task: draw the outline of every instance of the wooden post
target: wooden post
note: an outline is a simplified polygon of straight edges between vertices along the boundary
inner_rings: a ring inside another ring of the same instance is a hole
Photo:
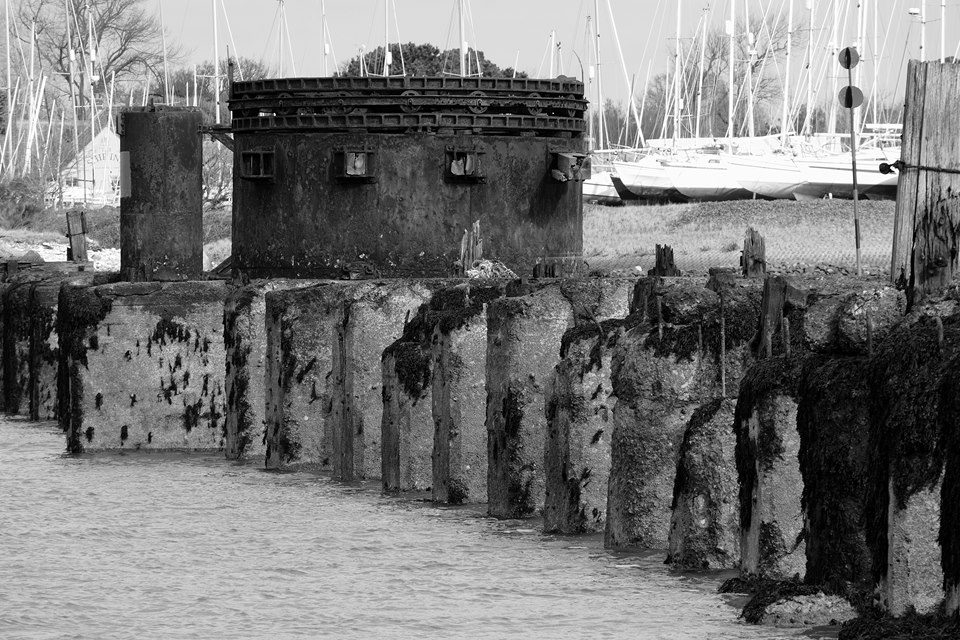
[[[67,225],[67,235],[70,247],[70,260],[74,262],[87,262],[88,258],[87,253],[87,229],[85,216],[85,212],[81,210],[71,210],[66,213]]]
[[[680,270],[675,266],[673,249],[668,245],[662,245],[656,244],[656,261],[654,269],[648,270],[648,275],[665,277],[682,275]]]
[[[960,87],[960,65],[913,61],[909,63],[897,204],[895,217],[891,277],[894,282],[903,284],[912,291],[930,293],[950,284],[957,269],[960,246],[960,124],[956,117],[955,103]]]
[[[773,337],[782,326],[785,320],[784,315],[787,306],[806,306],[808,292],[797,288],[782,276],[769,276],[765,279],[761,305],[760,328],[751,345],[758,358],[764,355],[771,357],[773,348]]]
[[[765,247],[765,239],[754,229],[750,226],[746,231],[741,261],[742,271],[743,276],[747,278],[760,278],[765,276],[766,272]]]

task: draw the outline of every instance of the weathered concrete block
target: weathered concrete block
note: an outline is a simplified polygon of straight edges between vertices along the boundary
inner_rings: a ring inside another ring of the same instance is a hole
[[[685,432],[681,446],[675,479],[667,562],[679,570],[705,570],[728,569],[738,566],[740,559],[739,501],[735,457],[736,439],[733,426],[735,402],[720,398],[702,405],[695,410]]]
[[[368,286],[358,289],[345,301],[342,321],[337,324],[337,348],[334,353],[333,368],[334,401],[332,414],[334,459],[333,464],[334,477],[346,481],[377,478],[382,472],[383,387],[382,356],[385,349],[401,335],[406,321],[433,293],[449,282],[439,280],[397,281],[372,281]]]
[[[325,281],[305,288],[270,291],[265,294],[266,324],[266,433],[265,466],[269,469],[308,465],[332,470],[334,459],[333,436],[333,414],[336,392],[333,376],[335,354],[338,350],[337,327],[343,323],[346,301],[372,285],[366,281]]]
[[[866,374],[868,361],[860,356],[831,359],[812,358],[804,365],[800,382],[797,427],[800,438],[799,462],[803,485],[802,505],[804,510],[806,567],[806,583],[836,585],[849,583],[871,589],[872,565],[867,539],[865,508],[868,500],[870,471],[869,466],[870,392]]]
[[[618,399],[615,405],[605,544],[612,548],[667,548],[675,474],[684,433],[695,408],[720,394],[724,375],[730,392],[736,387],[749,358],[747,344],[755,333],[759,317],[760,292],[756,286],[725,291],[723,351],[720,347],[721,330],[719,296],[705,287],[701,279],[649,279],[637,285],[647,289],[642,307],[643,321],[617,342],[612,367],[613,390]]]
[[[741,384],[736,410],[735,423],[737,439],[737,467],[740,484],[741,534],[741,574],[783,579],[804,575],[806,559],[802,535],[803,529],[802,494],[803,486],[799,463],[800,439],[797,429],[797,394],[802,358],[780,358],[758,362],[748,371]]]
[[[487,470],[486,391],[487,309],[488,303],[505,295],[508,283],[500,282],[467,283],[450,291],[449,300],[443,304],[445,310],[432,335],[432,411],[434,422],[432,496],[434,501],[452,504],[487,502]]]
[[[68,450],[143,449],[218,450],[224,446],[223,420],[225,409],[224,383],[223,306],[228,290],[223,281],[164,283],[122,283],[97,286],[66,285],[61,289],[58,318],[60,345],[59,391],[61,402],[61,424],[67,434]]]
[[[872,498],[867,508],[868,538],[873,554],[873,563],[882,601],[891,615],[901,616],[913,609],[920,613],[934,612],[944,598],[944,586],[948,591],[955,578],[947,578],[946,566],[955,577],[956,558],[951,551],[956,548],[954,528],[956,509],[945,500],[952,490],[944,478],[957,423],[952,382],[960,368],[956,364],[960,358],[960,317],[955,315],[944,318],[915,314],[895,327],[879,347],[871,363],[871,421],[870,447]]]
[[[224,305],[224,337],[226,357],[225,391],[227,396],[225,454],[228,459],[264,460],[266,452],[266,369],[267,359],[266,294],[270,292],[308,287],[319,283],[311,280],[272,280],[253,282],[247,285],[232,287]]]
[[[613,393],[611,378],[612,350],[629,321],[609,320],[598,325],[583,325],[569,330],[563,337],[560,360],[547,384],[546,397],[547,436],[544,461],[545,481],[544,531],[569,534],[603,531],[606,519],[607,483],[610,467],[610,442],[612,431],[612,414],[616,399]]]
[[[382,454],[381,476],[384,490],[391,491],[427,490],[431,487],[433,475],[433,451],[435,434],[432,395],[434,330],[444,313],[456,313],[466,306],[468,285],[459,280],[452,280],[417,309],[417,313],[404,324],[402,335],[385,349],[382,356],[383,396],[383,411],[381,428]]]
[[[93,283],[95,278],[101,283],[112,279],[111,275],[52,270],[41,267],[20,272],[7,283],[3,295],[3,313],[5,330],[3,334],[4,411],[28,416],[33,420],[56,420],[58,413],[57,386],[58,337],[55,329],[59,290],[63,282]]]
[[[557,362],[563,334],[578,321],[596,323],[608,313],[621,317],[626,315],[630,292],[629,282],[610,279],[568,280],[546,285],[530,295],[493,301],[488,308],[487,389],[488,470],[488,502],[490,515],[504,519],[529,516],[544,505],[544,445],[546,438],[545,387]]]
[[[811,296],[811,302],[803,314],[802,329],[804,346],[815,352],[830,355],[868,355],[868,316],[870,320],[872,344],[877,345],[882,341],[896,323],[900,322],[906,312],[906,298],[904,293],[892,287],[882,285],[873,288],[824,292]]]

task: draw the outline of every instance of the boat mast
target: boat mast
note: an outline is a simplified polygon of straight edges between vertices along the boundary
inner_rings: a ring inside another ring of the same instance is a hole
[[[10,58],[10,29],[9,18],[10,0],[6,0],[5,5],[5,38],[6,64],[6,95],[7,125],[4,137],[2,151],[0,151],[0,171],[6,168],[6,151],[8,144],[12,137],[12,119],[11,115],[13,109],[12,80]],[[69,31],[69,19],[67,25]],[[71,77],[71,88],[73,86]],[[12,144],[11,149],[12,154]]]
[[[554,78],[555,76],[556,41],[556,31],[551,29],[549,41],[549,78]]]
[[[169,80],[166,41],[162,5],[163,5],[162,0],[158,0],[159,15],[161,30],[163,60],[164,82],[164,94],[166,104],[170,104],[171,100],[169,86]]]
[[[628,86],[632,85],[628,73],[622,49],[610,0],[607,0],[607,5],[608,13],[611,22],[611,26],[621,65],[625,80]],[[636,102],[634,98],[634,93],[631,89],[629,100],[631,111],[637,124],[638,136],[641,145],[645,145],[645,141],[642,134],[641,127],[641,117],[637,111]]]
[[[812,126],[812,115],[811,110],[813,106],[813,40],[814,8],[814,0],[806,0],[806,7],[808,11],[808,38],[806,58],[807,83],[806,92],[806,105],[804,122],[803,127],[803,135],[806,136],[810,135]]]
[[[218,21],[216,0],[212,0],[213,30],[214,47],[213,64],[213,86],[215,97],[215,124],[221,124],[220,105],[219,64]]]
[[[744,0],[745,12],[745,26],[747,34],[747,46],[748,44],[745,80],[748,92],[747,97],[747,113],[748,135],[751,138],[755,137],[754,101],[753,86],[753,71],[752,67],[755,43],[754,35],[751,30],[749,10],[749,0]]]
[[[321,0],[321,25],[323,49],[323,63],[324,75],[325,77],[329,76],[328,58],[329,50],[329,46],[327,40],[327,21],[325,9],[325,0]]]
[[[696,113],[695,132],[694,137],[699,139],[701,127],[702,100],[704,76],[705,54],[707,35],[707,17],[705,14],[701,22],[702,29],[700,62],[698,72],[698,77],[697,98]],[[709,6],[703,9],[704,14],[709,13]]]
[[[588,58],[588,77],[584,80],[588,83],[586,93],[587,97],[592,95],[593,83],[595,75],[595,70],[590,58]],[[588,136],[591,146],[591,150],[598,148],[596,140],[594,136],[594,121],[593,117],[588,117]],[[593,32],[591,27],[592,16],[586,16],[586,33],[585,38],[587,45],[587,50],[590,51],[589,45],[592,39]],[[517,62],[515,62],[514,71],[517,67]]]
[[[467,54],[467,49],[465,25],[465,19],[464,4],[465,0],[458,0],[459,20],[460,48],[460,73],[461,77],[467,77],[469,73]]]
[[[873,107],[873,123],[879,123],[877,114],[879,101],[878,94],[880,51],[879,31],[878,26],[879,6],[875,4],[873,15],[873,38],[874,42],[873,59],[873,85],[872,89],[874,96],[872,107]]]
[[[732,144],[734,135],[735,105],[735,95],[734,91],[735,77],[735,31],[736,9],[736,0],[730,0],[730,15],[728,28],[729,44],[728,85],[728,129],[727,136]]]
[[[838,29],[840,21],[840,9],[839,4],[840,0],[832,0],[833,18],[831,22],[830,61],[832,62],[836,60],[838,52]],[[838,83],[836,71],[831,74],[832,85],[830,104],[828,127],[828,132],[831,136],[836,135],[837,100],[832,97],[837,95],[837,87]],[[830,65],[831,68],[836,65]]]
[[[857,0],[856,8],[857,16],[857,30],[855,44],[855,48],[862,58],[863,51],[864,33],[864,27],[865,23],[864,16],[864,0]],[[858,65],[854,68],[853,81],[854,86],[862,87],[862,71],[863,65]],[[854,108],[852,112],[854,123],[853,129],[858,132],[860,131],[860,109]],[[851,137],[851,143],[855,139]]]
[[[674,82],[674,113],[673,142],[674,149],[676,149],[679,137],[680,130],[681,104],[681,66],[682,62],[681,39],[681,24],[682,0],[677,0],[676,33],[676,50]]]
[[[921,62],[925,61],[926,51],[926,0],[920,0],[920,11],[921,33],[920,55],[919,56]]]
[[[384,78],[390,76],[390,67],[392,63],[390,49],[389,23],[390,17],[390,0],[385,0],[384,5],[384,38],[385,36],[384,45],[383,74]]]
[[[946,13],[946,0],[941,0],[940,39],[940,63],[945,63],[945,35]]]
[[[597,86],[597,107],[598,129],[598,148],[605,148],[604,129],[603,97],[602,84],[600,35],[599,22],[599,0],[595,0],[594,28],[596,36],[595,41],[596,74]]]
[[[783,104],[781,122],[781,145],[786,148],[789,138],[790,98],[790,78],[791,64],[793,23],[794,15],[794,5],[793,0],[788,0],[788,27],[786,45],[785,67],[783,87]]]

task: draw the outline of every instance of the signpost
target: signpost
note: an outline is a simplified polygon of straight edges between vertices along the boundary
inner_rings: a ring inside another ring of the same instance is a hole
[[[856,265],[858,276],[862,276],[861,259],[861,244],[860,225],[858,211],[858,201],[859,197],[858,188],[856,151],[857,151],[857,134],[855,126],[854,110],[863,104],[863,95],[861,90],[853,84],[852,69],[859,63],[860,57],[855,47],[847,47],[839,52],[839,63],[848,73],[848,86],[841,89],[838,97],[841,105],[849,111],[850,141],[850,146],[852,162],[853,188],[853,199],[855,231]]]

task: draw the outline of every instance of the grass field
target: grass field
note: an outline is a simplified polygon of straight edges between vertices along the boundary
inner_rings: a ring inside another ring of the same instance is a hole
[[[584,205],[584,255],[591,268],[619,270],[653,267],[655,245],[664,243],[673,247],[677,266],[683,271],[704,272],[711,266],[738,266],[745,230],[752,225],[765,238],[768,263],[775,268],[813,267],[817,265],[852,267],[855,263],[853,201],[823,200],[809,202],[744,200],[718,203],[608,207],[597,205]],[[889,269],[895,203],[891,201],[859,201],[862,261],[872,273]]]

